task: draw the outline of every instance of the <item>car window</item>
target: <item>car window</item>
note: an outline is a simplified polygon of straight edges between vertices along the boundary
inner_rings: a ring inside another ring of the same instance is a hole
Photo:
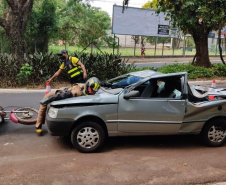
[[[151,79],[137,87],[136,88],[135,90],[139,90],[140,92],[140,97],[143,98],[180,98],[182,94],[181,91],[181,79],[178,75],[178,77],[167,77],[161,78]]]
[[[171,78],[167,77],[169,78],[165,78],[158,80],[158,84],[157,97],[162,98],[180,98],[182,94],[181,91],[181,78],[179,77],[169,77]]]
[[[129,85],[133,84],[142,80],[142,78],[134,76],[130,76],[126,78],[117,82],[113,83],[112,86],[114,88],[120,88],[125,87]]]

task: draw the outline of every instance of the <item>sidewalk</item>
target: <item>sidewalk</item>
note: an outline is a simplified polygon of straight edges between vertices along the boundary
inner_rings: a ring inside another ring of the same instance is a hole
[[[18,88],[12,89],[6,89],[0,88],[0,93],[41,93],[45,94],[46,89],[27,89],[23,88],[23,89]],[[211,87],[212,83],[212,80],[201,80],[197,81],[193,80],[187,81],[190,83],[188,84],[193,84],[202,86]],[[226,79],[224,80],[215,80],[216,84],[216,88],[218,88],[218,86],[226,86]],[[51,90],[55,90],[57,89],[53,89]]]
[[[0,93],[40,93],[38,92],[45,94],[46,89],[23,89],[25,88],[21,89],[20,88],[10,89],[4,89],[0,88]],[[54,90],[56,89],[51,89]]]
[[[168,63],[177,62],[182,63],[191,62],[193,61],[193,57],[177,57],[173,56],[175,57],[170,56],[166,57],[162,58],[164,57],[156,57],[152,56],[154,57],[147,57],[143,59],[140,57],[123,57],[121,58],[125,58],[127,62],[127,58],[128,60],[129,58],[128,63],[134,63],[132,62],[140,63],[144,63],[161,62],[165,63],[170,62]],[[221,61],[220,57],[210,57],[210,62],[221,62]],[[224,57],[225,62],[226,61],[226,57]]]

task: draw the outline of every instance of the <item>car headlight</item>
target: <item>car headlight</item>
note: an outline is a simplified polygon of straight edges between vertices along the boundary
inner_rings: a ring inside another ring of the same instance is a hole
[[[49,117],[54,118],[56,118],[58,113],[58,109],[53,107],[50,107],[48,113]]]

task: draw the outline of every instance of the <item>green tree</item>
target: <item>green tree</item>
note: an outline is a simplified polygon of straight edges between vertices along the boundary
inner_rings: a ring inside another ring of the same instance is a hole
[[[6,34],[3,28],[0,28],[0,53],[9,53],[10,51],[10,42],[7,35]]]
[[[33,10],[28,23],[26,35],[27,47],[27,52],[32,53],[36,51],[41,52],[48,52],[49,39],[53,37],[54,37],[55,34],[57,30],[57,24],[56,7],[53,0],[44,0],[40,3],[40,0],[39,2],[40,4],[33,8]]]
[[[106,11],[100,11],[100,10],[96,8],[91,7],[87,9],[86,8],[85,15],[80,23],[80,27],[83,28],[79,30],[78,39],[79,46],[80,45],[84,47],[90,43],[93,43],[97,44],[105,39],[107,35],[107,30],[109,30],[111,25],[110,24],[110,18]]]
[[[62,2],[64,1],[57,1],[57,15],[59,20],[58,31],[58,38],[64,41],[65,45],[65,50],[66,48],[66,43],[75,40],[75,35],[79,34],[77,33],[79,28],[78,23],[80,20],[81,15],[83,15],[84,9],[85,4],[80,4],[80,1],[69,0],[69,1]]]
[[[153,1],[149,1],[142,6],[142,8],[147,9],[148,8],[157,9],[157,0],[151,0]]]
[[[107,31],[110,27],[111,24],[109,15],[105,12],[93,7],[86,3],[82,3],[82,1],[76,0],[78,1],[70,0],[63,4],[58,4],[58,8],[59,24],[59,37],[65,42],[72,43],[75,41],[79,45],[84,47],[90,43],[94,43],[96,44],[100,43],[105,40],[106,41],[110,41],[107,37]]]
[[[218,30],[219,26],[219,21],[226,22],[226,13],[225,15],[226,7],[226,0],[209,0],[211,1],[202,0],[196,1],[198,0],[158,0],[157,7],[159,7],[159,11],[168,12],[168,14],[171,18],[175,26],[178,26],[184,33],[187,32],[191,34],[194,40],[196,48],[196,60],[195,64],[198,66],[211,67],[208,50],[208,37],[209,33],[213,30]]]
[[[25,44],[24,39],[24,35],[29,17],[32,10],[34,0],[18,0],[20,1],[12,0],[0,0],[0,4],[5,5],[5,7],[3,7],[4,12],[0,11],[0,26],[4,28],[5,32],[7,35],[11,42],[11,51],[17,56],[17,60],[20,62],[24,62]]]
[[[10,42],[7,40],[9,40],[6,34],[4,29],[1,26],[0,28],[0,53],[9,52],[10,52]],[[7,5],[6,1],[4,1],[0,0],[0,17],[3,16],[5,10],[7,6]]]

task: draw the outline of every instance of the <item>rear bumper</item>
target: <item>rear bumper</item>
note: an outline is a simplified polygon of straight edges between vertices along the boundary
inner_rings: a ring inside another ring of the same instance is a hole
[[[50,118],[47,113],[46,117],[46,121],[48,130],[51,135],[56,136],[68,136],[70,135],[73,128],[74,122],[74,120],[72,119],[60,119]]]

